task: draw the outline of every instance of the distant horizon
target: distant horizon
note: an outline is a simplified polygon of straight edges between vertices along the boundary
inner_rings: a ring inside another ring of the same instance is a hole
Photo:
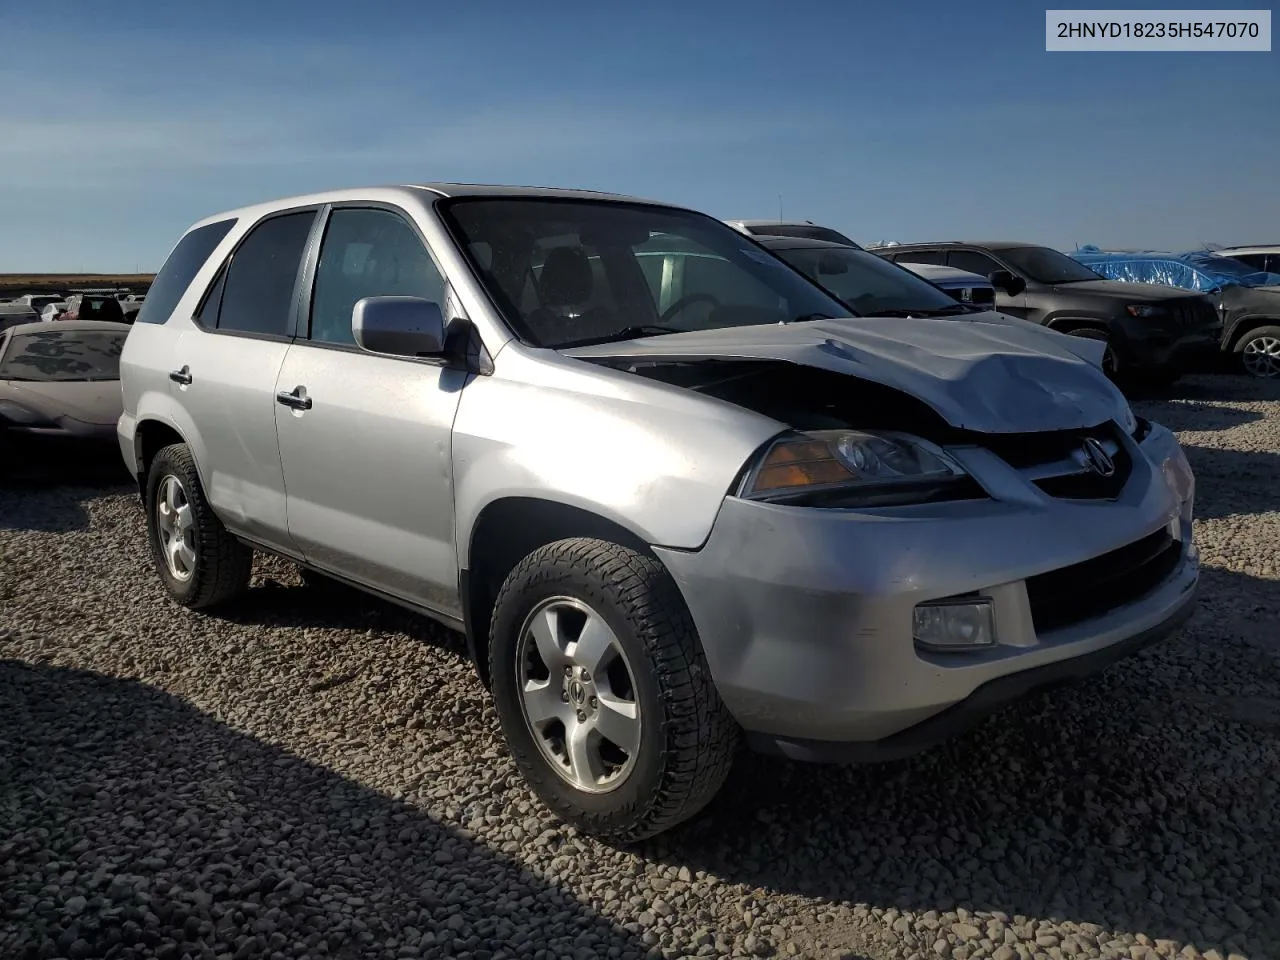
[[[128,49],[105,69],[76,56],[39,71],[11,58],[0,67],[5,100],[0,106],[0,270],[11,273],[155,271],[189,224],[222,210],[333,187],[438,180],[576,186],[665,200],[719,217],[777,217],[811,219],[867,241],[1009,236],[1070,251],[1077,243],[1182,250],[1214,243],[1280,242],[1280,202],[1273,167],[1280,145],[1280,85],[1273,53],[1047,53],[1043,9],[1007,0],[860,5],[821,0],[797,10],[763,0],[655,1],[638,10],[565,2],[554,15],[506,0],[423,13],[405,0],[370,0],[355,20],[337,0],[313,0],[304,19],[282,0],[228,0],[213,18],[200,8],[121,0],[107,8],[47,0],[6,14],[6,38],[12,49],[38,49],[55,33],[67,49]]]

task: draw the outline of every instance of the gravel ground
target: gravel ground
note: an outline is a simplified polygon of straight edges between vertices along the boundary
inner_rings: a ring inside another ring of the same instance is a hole
[[[1199,476],[1198,538],[1205,561],[1202,610],[1185,633],[1088,683],[1017,705],[957,741],[910,761],[865,768],[818,768],[745,756],[713,808],[686,828],[633,849],[615,850],[559,826],[534,802],[503,751],[494,713],[468,666],[459,639],[392,609],[304,588],[289,565],[260,561],[251,597],[230,616],[193,615],[165,601],[146,558],[140,507],[127,487],[30,485],[0,491],[0,957],[539,957],[740,956],[1028,958],[1280,957],[1280,511],[1280,385],[1203,377],[1137,407],[1179,431]]]

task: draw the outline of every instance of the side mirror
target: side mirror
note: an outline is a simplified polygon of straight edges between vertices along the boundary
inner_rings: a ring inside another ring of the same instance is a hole
[[[1015,296],[1023,292],[1026,288],[1026,281],[1007,270],[995,270],[988,277],[993,287],[1003,291],[1011,296]]]
[[[411,357],[439,356],[444,350],[445,333],[443,315],[439,304],[422,298],[403,296],[379,296],[360,299],[353,307],[351,323],[355,342],[361,349],[374,353]]]

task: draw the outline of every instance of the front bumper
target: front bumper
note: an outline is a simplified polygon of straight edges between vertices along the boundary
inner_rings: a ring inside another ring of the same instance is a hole
[[[977,449],[963,454],[967,470],[993,494],[990,499],[875,510],[804,509],[728,498],[705,545],[697,552],[657,549],[690,605],[721,698],[755,744],[799,757],[890,757],[910,753],[951,732],[962,718],[972,718],[1050,679],[1091,670],[1174,629],[1191,611],[1198,578],[1198,556],[1191,534],[1194,487],[1189,478],[1179,494],[1166,476],[1183,459],[1172,434],[1157,424],[1141,445],[1131,442],[1134,469],[1114,501],[1073,501],[1050,498],[997,458]],[[1174,562],[1158,582],[1080,620],[1037,631],[1027,580],[1090,560],[1167,529],[1176,545]],[[939,653],[922,649],[913,638],[913,611],[918,603],[975,592],[993,602],[997,643],[979,651]]]
[[[1179,335],[1157,334],[1129,341],[1127,359],[1130,366],[1138,369],[1169,370],[1187,373],[1204,372],[1215,369],[1220,360],[1222,330],[1220,326],[1205,328]]]

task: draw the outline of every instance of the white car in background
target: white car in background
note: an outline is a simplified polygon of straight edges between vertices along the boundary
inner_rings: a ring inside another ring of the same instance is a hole
[[[740,232],[753,237],[768,236],[823,240],[848,246],[859,247],[856,242],[834,229],[816,224],[812,221],[794,221],[759,219],[735,219],[723,221]]]
[[[1259,245],[1257,246],[1242,246],[1219,248],[1211,252],[1215,256],[1238,260],[1261,272],[1280,273],[1280,245]]]

